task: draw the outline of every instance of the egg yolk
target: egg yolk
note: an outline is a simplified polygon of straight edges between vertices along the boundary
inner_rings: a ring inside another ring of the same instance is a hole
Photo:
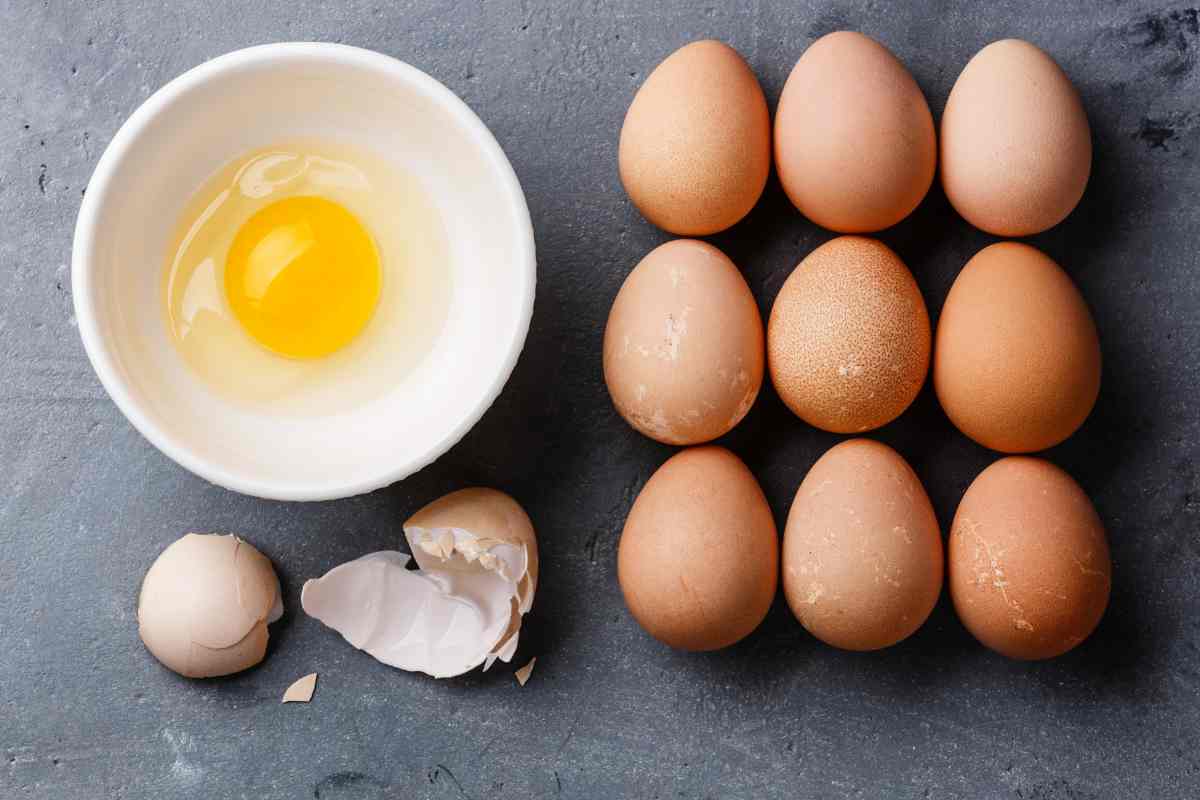
[[[381,261],[371,236],[351,213],[335,202],[315,196],[299,196],[280,200],[258,211],[239,229],[229,250],[224,279],[226,293],[235,316],[255,340],[281,356],[304,359],[330,355],[353,340],[368,324],[381,292]]]

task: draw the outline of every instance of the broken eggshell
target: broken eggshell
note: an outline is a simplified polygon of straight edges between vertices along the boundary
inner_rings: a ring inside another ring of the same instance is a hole
[[[165,666],[183,676],[196,678],[228,675],[252,667],[264,658],[268,639],[267,625],[281,618],[283,611],[279,582],[270,561],[255,548],[234,535],[189,533],[166,548],[151,566],[143,580],[138,606],[139,634],[148,650]]]
[[[281,701],[283,703],[291,703],[295,702],[306,703],[310,702],[315,691],[318,675],[317,673],[310,673],[293,682],[287,689],[284,694]]]
[[[351,644],[387,664],[404,670],[424,672],[436,678],[458,676],[482,665],[487,670],[496,659],[508,662],[516,651],[522,617],[532,606],[538,571],[537,544],[529,516],[511,497],[492,489],[474,488],[450,493],[420,510],[404,524],[404,532],[418,569],[409,569],[410,556],[393,550],[372,553],[332,569],[322,578],[306,581],[300,599],[305,612],[342,634]]]

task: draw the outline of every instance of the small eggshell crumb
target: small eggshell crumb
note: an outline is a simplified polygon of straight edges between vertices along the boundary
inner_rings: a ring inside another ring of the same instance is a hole
[[[281,703],[299,702],[306,703],[310,701],[314,693],[318,677],[317,673],[311,673],[302,677],[291,684],[285,692],[282,699]]]
[[[537,659],[534,657],[526,664],[515,671],[514,675],[520,686],[524,687],[530,678]]]

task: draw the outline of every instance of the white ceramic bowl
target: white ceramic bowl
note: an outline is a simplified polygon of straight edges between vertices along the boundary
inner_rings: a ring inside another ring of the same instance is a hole
[[[133,425],[158,448],[185,468],[231,490],[273,499],[314,500],[350,496],[390,484],[425,466],[459,440],[490,406],[511,373],[528,332],[536,279],[534,239],[526,202],[511,166],[486,126],[456,95],[422,71],[384,55],[339,44],[291,43],[255,47],[228,54],[190,70],[154,94],[122,126],[102,156],[88,186],[75,231],[72,280],[77,319],[87,353],[106,390]],[[189,370],[170,338],[161,297],[165,252],[186,202],[211,173],[248,150],[299,137],[335,139],[368,149],[420,179],[443,219],[450,248],[451,291],[446,322],[427,356],[373,402],[318,418],[279,417],[224,401]]]

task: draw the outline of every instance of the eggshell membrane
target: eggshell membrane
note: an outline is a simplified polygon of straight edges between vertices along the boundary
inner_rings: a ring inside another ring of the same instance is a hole
[[[1051,658],[1068,651],[1088,637],[1097,626],[1107,606],[1111,584],[1111,561],[1104,527],[1087,495],[1067,473],[1045,460],[1029,457],[1005,457],[985,469],[967,489],[955,516],[949,541],[949,586],[954,606],[963,624],[981,643],[1010,658],[1027,660]]]
[[[786,81],[776,110],[774,144],[776,168],[787,196],[804,215],[821,226],[844,233],[865,233],[889,228],[910,214],[927,194],[936,172],[937,148],[933,120],[924,95],[905,66],[884,46],[859,32],[841,31],[822,36],[805,51]]]
[[[773,305],[767,328],[768,364],[774,387],[788,408],[811,425],[836,433],[855,433],[877,428],[895,419],[912,403],[924,382],[930,358],[930,322],[922,295],[911,273],[897,255],[879,241],[863,237],[839,237],[819,247],[802,260],[783,285]]]
[[[1101,354],[1097,331],[1087,305],[1069,277],[1053,260],[1029,245],[1005,241],[983,249],[968,262],[951,287],[938,322],[933,373],[935,390],[945,412],[960,431],[985,447],[1008,453],[1032,452],[1048,448],[1068,438],[1088,417],[1100,392]]]
[[[735,427],[750,410],[760,390],[764,368],[764,336],[761,318],[751,291],[735,265],[717,248],[696,240],[673,240],[653,250],[630,273],[614,301],[605,331],[603,358],[605,380],[617,411],[636,429],[645,435],[667,444],[695,444],[715,439]]]
[[[943,188],[952,205],[970,224],[999,236],[1026,236],[1043,231],[1062,221],[1079,203],[1091,173],[1092,147],[1089,124],[1080,96],[1063,70],[1050,56],[1029,42],[1009,38],[987,45],[969,61],[950,92],[941,120],[940,161]]]
[[[785,527],[782,558],[784,594],[795,616],[809,632],[831,646],[852,650],[873,650],[890,646],[908,637],[922,625],[936,604],[943,580],[943,550],[939,526],[926,492],[908,463],[890,447],[868,439],[853,439],[832,447],[813,465],[797,491]]]
[[[749,66],[734,49],[716,40],[695,41],[672,54],[651,72],[630,105],[621,130],[618,157],[620,178],[632,202],[650,222],[674,234],[690,236],[706,235],[726,229],[742,219],[754,207],[765,186],[770,166],[770,119],[763,91]]]
[[[643,487],[629,514],[618,546],[618,578],[630,613],[650,635],[672,647],[694,651],[714,650],[735,643],[753,631],[766,616],[777,588],[778,540],[773,518],[762,491],[748,468],[730,451],[712,445],[684,450],[665,462]]]
[[[247,543],[232,535],[187,534],[166,548],[147,573],[142,585],[138,608],[139,633],[148,650],[165,666],[186,677],[212,677],[238,672],[258,663],[265,655],[268,638],[267,627],[280,613],[278,580],[268,559]]]

